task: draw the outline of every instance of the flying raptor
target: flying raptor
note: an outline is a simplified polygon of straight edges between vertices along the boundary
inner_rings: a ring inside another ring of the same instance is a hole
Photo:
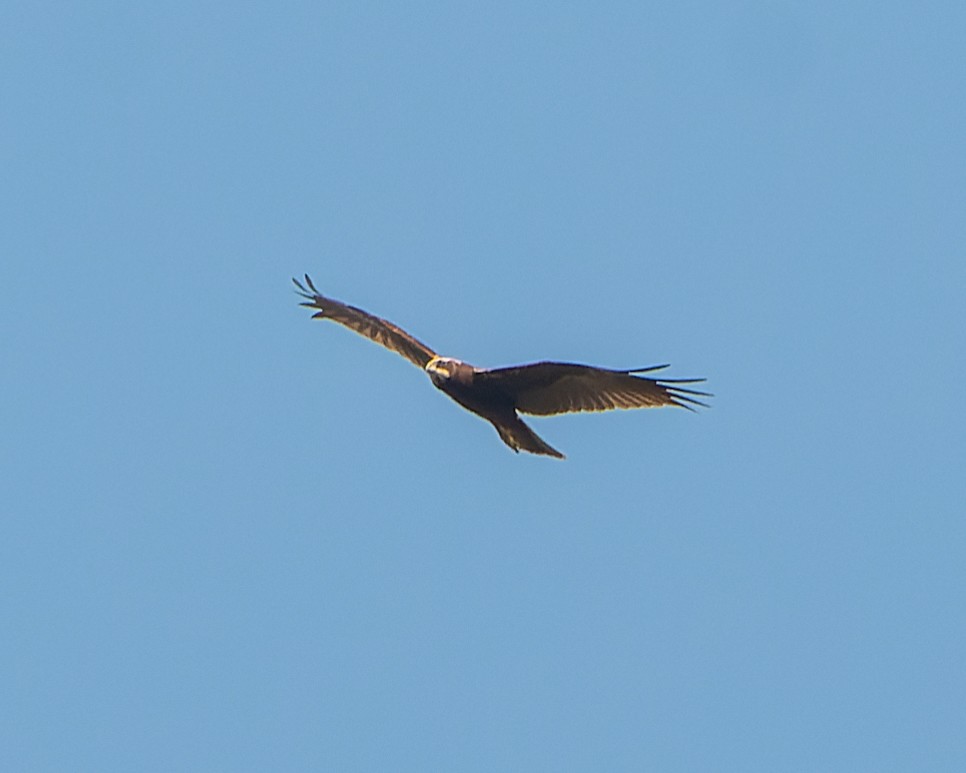
[[[321,295],[306,274],[304,284],[293,278],[299,295],[307,299],[299,305],[317,309],[312,318],[330,319],[401,355],[427,373],[435,386],[465,408],[492,423],[503,442],[516,452],[521,450],[563,459],[564,455],[549,445],[521,420],[518,413],[542,416],[573,412],[672,406],[694,410],[691,406],[708,406],[695,398],[713,395],[680,386],[701,382],[705,379],[653,379],[638,375],[664,369],[668,364],[628,370],[613,370],[572,363],[544,362],[494,369],[480,369],[454,358],[438,356],[434,351],[397,326],[358,308]]]

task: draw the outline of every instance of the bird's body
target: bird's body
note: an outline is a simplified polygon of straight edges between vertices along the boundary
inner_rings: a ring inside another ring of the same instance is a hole
[[[460,405],[492,423],[505,443],[515,451],[524,450],[534,453],[563,458],[562,454],[537,436],[518,416],[512,395],[484,375],[488,372],[451,358],[436,357],[427,364],[426,369],[435,386]]]
[[[451,357],[442,357],[398,327],[365,311],[322,296],[306,274],[305,285],[293,279],[305,301],[301,305],[317,309],[313,317],[331,319],[400,354],[426,372],[435,386],[460,405],[492,423],[503,441],[514,450],[563,458],[563,454],[548,445],[517,414],[548,415],[569,412],[664,406],[677,406],[693,410],[690,405],[706,405],[693,397],[711,395],[678,386],[700,382],[704,379],[657,380],[636,375],[668,367],[663,365],[631,370],[612,370],[571,363],[543,362],[498,369],[480,369]]]

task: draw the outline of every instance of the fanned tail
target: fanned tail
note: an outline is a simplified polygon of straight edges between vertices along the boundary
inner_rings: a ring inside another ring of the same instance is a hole
[[[561,459],[565,459],[565,456],[545,442],[525,423],[518,417],[514,415],[512,419],[504,419],[492,422],[503,442],[516,452],[523,450],[535,454],[546,455]]]

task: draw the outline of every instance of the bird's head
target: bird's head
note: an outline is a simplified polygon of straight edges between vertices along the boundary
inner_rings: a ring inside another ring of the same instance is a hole
[[[469,367],[462,362],[454,358],[434,356],[425,366],[425,370],[430,377],[435,386],[442,388],[446,384],[452,380],[464,380],[464,375],[463,371]]]

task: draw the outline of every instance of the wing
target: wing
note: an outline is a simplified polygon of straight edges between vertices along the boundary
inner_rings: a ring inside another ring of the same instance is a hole
[[[293,278],[299,294],[307,300],[299,305],[318,309],[313,318],[330,319],[401,355],[422,369],[436,355],[431,349],[392,323],[357,308],[320,295],[306,273],[305,280],[307,287]]]
[[[480,371],[474,373],[474,379],[510,397],[520,412],[535,415],[548,415],[571,412],[674,406],[693,410],[692,405],[709,407],[695,397],[711,397],[710,393],[692,390],[678,385],[698,383],[705,379],[658,380],[636,375],[669,367],[664,365],[632,370],[611,370],[577,364],[549,362],[542,362],[520,366]]]

